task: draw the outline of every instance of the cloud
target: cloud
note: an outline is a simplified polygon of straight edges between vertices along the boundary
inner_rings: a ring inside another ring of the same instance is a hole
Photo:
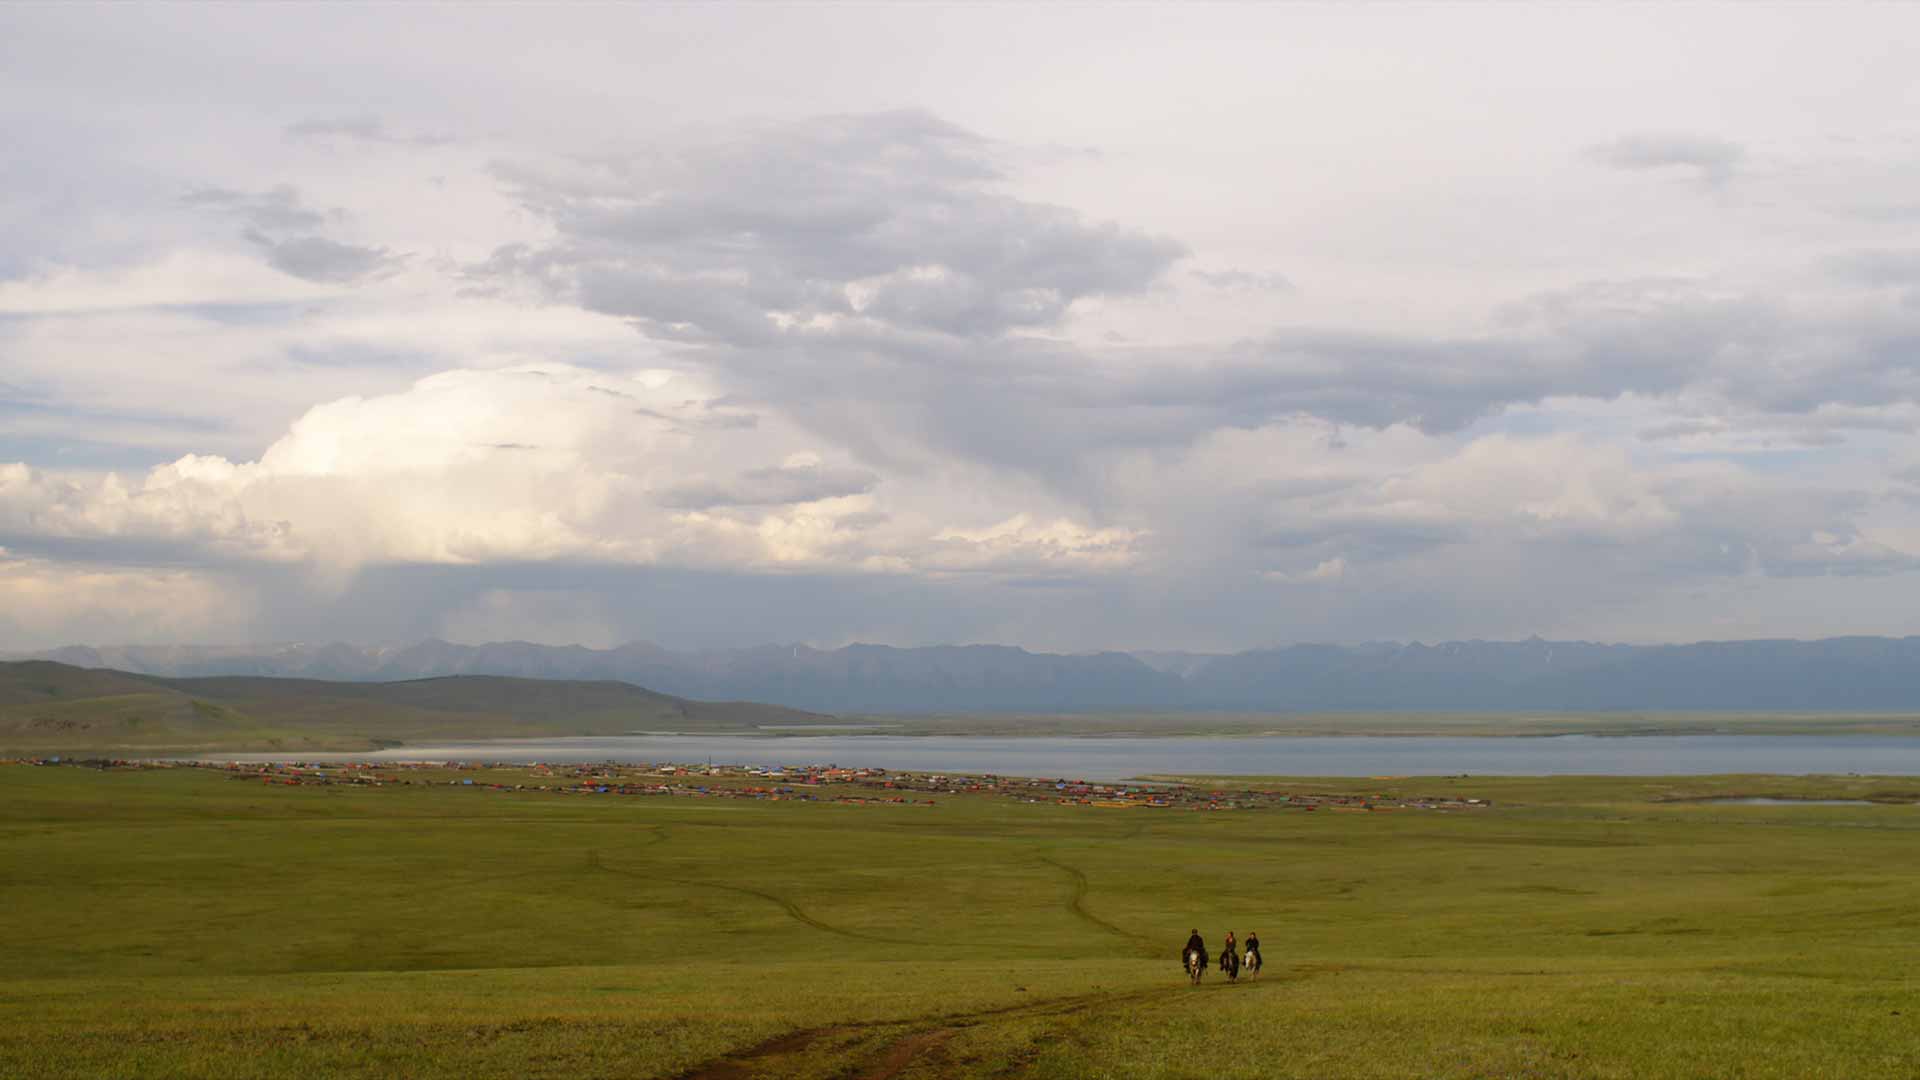
[[[1190,271],[1193,276],[1213,288],[1228,291],[1248,291],[1282,293],[1298,292],[1298,287],[1285,275],[1233,269],[1217,271],[1195,269]]]
[[[442,146],[454,141],[450,136],[421,134],[405,135],[390,131],[378,116],[363,113],[329,118],[311,118],[288,125],[284,132],[291,139],[319,139],[338,137],[375,143],[427,147]]]
[[[1596,559],[1633,567],[1633,574],[1659,578],[1720,577],[1757,573],[1775,576],[1890,574],[1920,569],[1920,557],[1867,536],[1860,524],[1869,502],[1865,493],[1755,475],[1723,461],[1638,464],[1622,449],[1567,435],[1527,438],[1497,435],[1477,438],[1446,458],[1274,509],[1288,531],[1269,534],[1268,545],[1305,553],[1338,549],[1345,565],[1371,545],[1370,563],[1428,559],[1449,549],[1530,550],[1534,558],[1553,552],[1569,566]],[[1416,542],[1381,546],[1382,538],[1398,535]]]
[[[1144,538],[1139,531],[1122,528],[1090,529],[1065,519],[1041,522],[1024,513],[981,529],[946,529],[935,536],[936,549],[925,561],[930,568],[948,572],[989,570],[1039,576],[1088,570],[1118,570],[1138,560],[1137,544]]]
[[[1305,417],[1376,429],[1404,423],[1433,434],[1461,431],[1505,410],[1565,396],[1606,400],[1706,392],[1751,415],[1811,413],[1829,402],[1858,405],[1912,398],[1896,357],[1915,315],[1890,304],[1873,313],[1801,310],[1704,280],[1645,278],[1575,284],[1499,306],[1493,326],[1457,334],[1399,333],[1306,322],[1241,339],[1141,348],[1074,345],[1036,333],[1066,323],[1077,300],[1120,302],[1162,285],[1182,246],[1000,193],[1009,178],[995,144],[922,112],[796,121],[587,159],[521,161],[498,168],[519,201],[554,224],[555,241],[504,248],[475,270],[476,280],[627,318],[653,339],[688,343],[745,400],[781,403],[799,423],[852,440],[862,456],[915,468],[947,455],[1040,476],[1061,494],[1086,487],[1102,455],[1124,446],[1182,446],[1220,427],[1252,427]],[[1594,150],[1595,157],[1622,168],[1689,167],[1718,183],[1741,159],[1737,145],[1703,137],[1634,135]],[[1212,289],[1281,288],[1285,278],[1233,269],[1189,272]]]
[[[238,217],[250,229],[261,232],[312,231],[338,220],[342,214],[340,210],[322,211],[306,206],[297,189],[289,185],[280,185],[262,192],[245,192],[215,187],[196,188],[180,198],[184,205],[212,210]]]
[[[758,570],[801,567],[848,573],[915,573],[1098,570],[1115,565],[1130,534],[1056,518],[1040,526],[1021,514],[978,529],[962,523],[1022,500],[1018,491],[970,494],[973,507],[957,516],[941,488],[922,489],[899,502],[880,499],[881,477],[782,419],[745,426],[704,422],[728,408],[700,378],[656,369],[617,375],[551,364],[436,374],[397,394],[331,401],[312,408],[254,462],[190,454],[128,482],[116,475],[65,475],[18,464],[0,467],[0,541],[57,558],[101,557],[147,549],[175,565],[277,564],[310,568],[335,580],[372,564],[465,565],[539,561]]]
[[[363,247],[341,243],[317,236],[299,236],[278,241],[256,232],[250,232],[247,238],[266,250],[268,263],[276,269],[295,277],[318,283],[351,285],[398,271],[405,258],[382,248]]]
[[[1701,435],[1716,435],[1726,433],[1730,428],[1729,422],[1718,418],[1686,418],[1650,425],[1641,429],[1636,435],[1640,440],[1652,442],[1684,438]]]
[[[160,567],[103,567],[34,557],[0,548],[0,641],[49,645],[68,642],[201,641],[229,635],[258,614],[258,599],[245,584],[197,571]]]
[[[681,485],[670,489],[661,496],[661,505],[681,509],[709,509],[722,506],[747,506],[803,503],[865,494],[873,489],[880,477],[868,470],[857,468],[830,468],[822,466],[815,455],[778,466],[743,471],[727,481]]]
[[[1829,261],[1835,271],[1846,278],[1873,286],[1909,286],[1920,283],[1920,249],[1873,249],[1852,252],[1834,257]]]
[[[605,40],[666,41],[672,36],[596,31],[575,42],[564,87],[524,76],[515,26],[473,24],[457,63],[413,40],[312,25],[124,36],[107,67],[86,67],[104,23],[73,20],[67,49],[31,48],[0,74],[26,165],[0,163],[0,230],[21,238],[0,255],[0,462],[0,539],[31,576],[174,574],[302,635],[622,635],[656,632],[1114,645],[1549,631],[1676,635],[1736,608],[1845,630],[1866,603],[1910,595],[1920,519],[1897,475],[1920,417],[1911,259],[1884,230],[1911,203],[1912,145],[1885,139],[1868,96],[1822,113],[1847,146],[1794,134],[1791,81],[1709,111],[1652,85],[1628,100],[1485,93],[1473,78],[1394,86],[1297,116],[1284,141],[1247,139],[1272,102],[1227,86],[1189,117],[1127,67],[1093,99],[1018,83],[934,82],[922,58],[899,54],[899,83],[854,70],[796,81],[748,20],[712,36],[780,92],[773,105],[722,63],[602,66]],[[1571,163],[1552,143],[1571,127],[1631,134],[1632,116],[1717,117],[1754,147],[1697,135],[1628,134]],[[312,104],[314,58],[346,56],[385,116]],[[216,124],[180,124],[165,102],[232,93]],[[948,110],[826,115],[875,95]],[[1583,35],[1554,61],[1586,85],[1595,52]],[[487,138],[424,147],[484,113]],[[1704,214],[1698,196],[1738,185],[1742,199]],[[1449,122],[1408,130],[1406,97]],[[1245,85],[1271,86],[1272,58],[1260,54]],[[1042,606],[1020,584],[1067,582]],[[1622,186],[1617,169],[1677,182]],[[246,40],[215,57],[195,43]]]
[[[189,192],[182,200],[188,206],[216,211],[239,219],[245,226],[241,236],[265,253],[268,264],[285,274],[311,282],[335,285],[357,285],[399,270],[406,258],[381,247],[358,246],[317,235],[316,231],[336,224],[345,219],[345,212],[337,209],[324,212],[306,206],[298,190],[289,185],[282,185],[255,193],[208,187]]]
[[[1616,169],[1639,171],[1678,169],[1689,171],[1704,184],[1715,187],[1722,186],[1734,177],[1747,154],[1742,144],[1718,137],[1698,134],[1649,132],[1624,135],[1611,141],[1589,147],[1586,153],[1590,159]]]
[[[529,280],[589,308],[633,319],[655,337],[747,346],[843,339],[856,343],[908,342],[923,335],[976,340],[1053,324],[1083,298],[1138,293],[1152,285],[1185,250],[1178,243],[1112,224],[1090,222],[1070,209],[1022,200],[996,190],[1005,177],[989,142],[921,111],[824,118],[769,127],[666,150],[606,155],[563,163],[517,162],[498,169],[524,206],[550,220],[558,237],[553,243],[504,249],[475,273],[481,277]]]
[[[1334,556],[1317,563],[1310,569],[1298,572],[1275,570],[1263,571],[1260,576],[1267,581],[1285,585],[1319,584],[1337,582],[1345,576],[1347,564],[1344,556]]]

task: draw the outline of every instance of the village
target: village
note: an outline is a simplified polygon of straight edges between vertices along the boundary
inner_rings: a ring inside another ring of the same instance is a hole
[[[237,781],[284,786],[448,786],[490,791],[589,796],[637,796],[815,802],[860,805],[938,806],[941,797],[980,796],[1101,809],[1149,809],[1207,811],[1285,810],[1363,813],[1402,811],[1458,812],[1488,808],[1490,800],[1449,795],[1308,792],[1156,781],[1117,782],[918,772],[832,765],[754,766],[668,763],[351,762],[309,761],[262,763],[175,760],[34,758],[7,763],[111,769],[195,768],[219,772]]]

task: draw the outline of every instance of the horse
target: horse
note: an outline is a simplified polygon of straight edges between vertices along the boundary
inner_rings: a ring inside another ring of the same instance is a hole
[[[1196,949],[1189,949],[1186,953],[1186,968],[1192,984],[1197,986],[1201,982],[1205,968],[1201,951]]]
[[[1248,949],[1245,955],[1243,966],[1249,970],[1250,976],[1257,976],[1262,966],[1262,959],[1258,950]]]
[[[1231,983],[1236,980],[1240,969],[1240,960],[1238,952],[1230,948],[1222,951],[1219,963],[1221,969],[1226,975]]]

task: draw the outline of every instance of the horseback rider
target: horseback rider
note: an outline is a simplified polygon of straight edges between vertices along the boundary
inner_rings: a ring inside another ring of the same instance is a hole
[[[1188,953],[1194,951],[1198,951],[1200,968],[1204,969],[1208,963],[1208,956],[1204,941],[1196,927],[1191,931],[1188,941],[1180,953],[1181,962],[1184,970]]]
[[[1244,948],[1248,962],[1257,970],[1263,964],[1257,931],[1250,931],[1248,936],[1244,943]]]
[[[1237,968],[1239,960],[1239,954],[1236,947],[1235,935],[1230,929],[1226,934],[1221,961],[1221,967],[1223,971],[1228,969],[1230,965]]]

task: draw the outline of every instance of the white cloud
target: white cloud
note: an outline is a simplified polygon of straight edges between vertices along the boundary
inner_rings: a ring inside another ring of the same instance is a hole
[[[295,305],[334,297],[338,291],[318,284],[289,281],[283,276],[260,273],[256,261],[224,251],[186,248],[170,251],[151,262],[93,270],[69,266],[50,269],[38,275],[0,282],[0,313],[24,316],[51,316],[130,309],[220,305]]]
[[[1092,529],[1065,519],[1038,521],[1023,513],[983,528],[943,530],[933,537],[937,547],[925,559],[930,568],[946,571],[1013,571],[1030,574],[1077,574],[1087,570],[1111,571],[1124,568],[1138,560],[1136,545],[1144,538],[1140,531],[1123,528]]]
[[[1273,570],[1262,571],[1260,576],[1267,581],[1279,584],[1313,584],[1337,582],[1345,576],[1347,565],[1344,556],[1334,556],[1317,563],[1307,570],[1300,572]]]
[[[23,556],[0,548],[0,640],[22,647],[47,647],[71,642],[202,641],[225,637],[257,615],[257,599],[245,585],[189,570],[150,567],[110,568]]]
[[[778,416],[749,413],[720,398],[696,376],[662,370],[612,374],[552,364],[439,373],[393,395],[342,399],[313,407],[255,461],[234,462],[218,455],[186,455],[130,483],[118,475],[66,476],[17,464],[0,467],[0,530],[51,545],[108,541],[171,545],[185,558],[309,564],[338,575],[366,564],[451,564],[557,561],[668,566],[897,572],[966,570],[1077,572],[1122,564],[1132,532],[1083,527],[1063,518],[1037,525],[1022,514],[982,529],[942,528],[937,493],[896,507],[875,490],[882,478]]]

